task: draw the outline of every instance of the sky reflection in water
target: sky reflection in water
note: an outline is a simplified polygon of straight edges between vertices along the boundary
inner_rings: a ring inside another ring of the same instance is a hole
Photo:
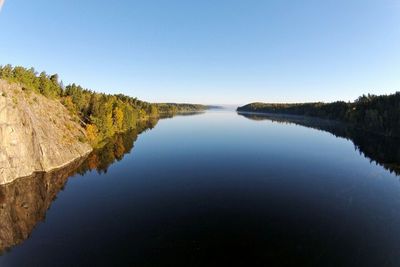
[[[137,137],[137,132],[115,138],[104,151],[92,156],[78,168],[78,174],[68,180],[69,171],[49,177],[20,179],[18,184],[0,188],[0,223],[4,226],[0,232],[0,239],[16,237],[16,245],[0,257],[1,266],[66,265],[76,264],[157,266],[162,265],[214,265],[218,263],[322,266],[399,266],[400,237],[398,227],[400,223],[400,184],[396,175],[399,146],[397,141],[374,141],[375,146],[364,142],[372,139],[365,134],[353,133],[349,130],[319,131],[296,124],[244,117],[228,111],[211,111],[197,116],[180,116],[159,121],[155,128]],[[28,238],[31,230],[5,220],[11,216],[36,227]],[[350,140],[336,137],[330,133],[354,139],[356,144],[369,158],[364,157]],[[60,187],[50,188],[45,184],[53,179]],[[21,193],[31,191],[30,202]],[[23,209],[18,213],[12,212],[22,205]],[[37,216],[26,217],[26,212]]]

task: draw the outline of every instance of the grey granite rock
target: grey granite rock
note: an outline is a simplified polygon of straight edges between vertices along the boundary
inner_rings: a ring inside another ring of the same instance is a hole
[[[49,171],[53,169],[61,167],[80,157],[87,155],[92,149],[90,145],[81,141],[85,139],[85,131],[78,123],[74,121],[66,108],[57,99],[50,99],[43,96],[27,90],[23,90],[21,86],[0,80],[0,184],[5,184],[11,182],[20,177],[27,176],[38,171]]]

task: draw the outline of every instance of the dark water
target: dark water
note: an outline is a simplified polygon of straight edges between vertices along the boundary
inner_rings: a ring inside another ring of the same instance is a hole
[[[0,248],[4,250],[0,260],[0,266],[216,266],[226,265],[259,266],[400,266],[400,193],[399,170],[400,146],[398,141],[369,135],[350,128],[307,121],[275,119],[253,116],[240,116],[233,112],[219,111],[199,115],[160,120],[154,128],[137,135],[145,128],[115,137],[103,150],[93,154],[83,163],[78,161],[66,169],[19,180],[15,183],[0,187]]]

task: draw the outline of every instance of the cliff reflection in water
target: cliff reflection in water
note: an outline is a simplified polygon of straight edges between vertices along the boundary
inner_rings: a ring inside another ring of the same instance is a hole
[[[298,116],[270,114],[237,113],[240,115],[248,119],[260,121],[263,120],[269,120],[273,122],[293,124],[299,125],[311,128],[328,132],[334,135],[334,136],[344,138],[353,142],[355,149],[372,161],[382,166],[387,170],[400,176],[400,139],[387,137],[380,135],[369,133],[351,126],[343,123],[315,118]]]
[[[38,223],[45,220],[46,213],[59,192],[63,190],[68,178],[76,174],[82,175],[88,171],[96,170],[100,173],[106,173],[109,166],[123,158],[125,154],[130,153],[139,134],[154,127],[158,122],[157,118],[149,121],[144,122],[135,129],[122,134],[118,134],[108,140],[104,147],[93,152],[86,158],[77,160],[65,167],[48,173],[37,173],[31,176],[18,179],[14,182],[6,185],[0,186],[0,255],[4,253],[5,251],[29,238],[30,234]]]

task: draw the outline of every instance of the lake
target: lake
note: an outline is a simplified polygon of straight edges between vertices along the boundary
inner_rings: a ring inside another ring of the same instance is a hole
[[[242,115],[227,110],[207,112],[190,116],[179,116],[152,122],[138,130],[114,137],[103,149],[95,152],[84,161],[77,161],[67,168],[51,173],[20,179],[9,185],[0,187],[0,266],[7,266],[98,266],[217,266],[232,264],[246,266],[400,266],[400,187],[399,176],[400,149],[399,140],[384,138],[346,127],[308,120]]]

